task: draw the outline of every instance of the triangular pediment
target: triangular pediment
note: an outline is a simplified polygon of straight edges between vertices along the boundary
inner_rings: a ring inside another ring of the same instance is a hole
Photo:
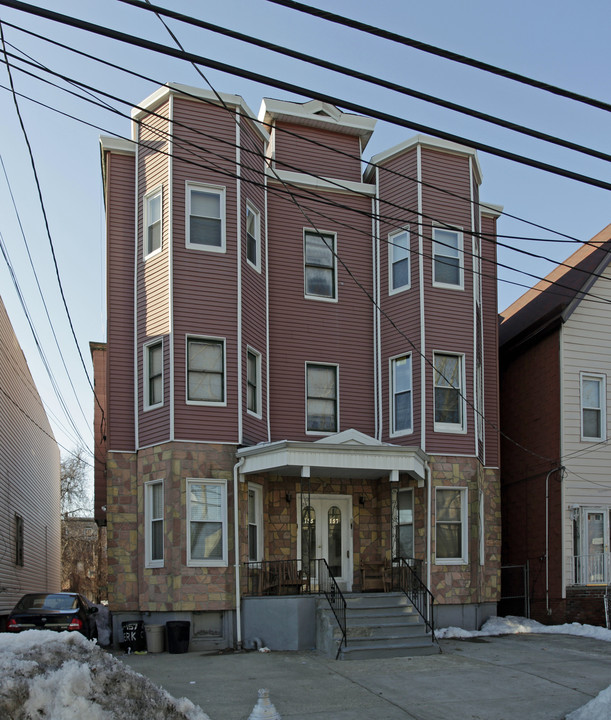
[[[382,442],[355,429],[349,429],[318,440],[315,443],[337,445],[357,445],[380,446],[385,445]]]

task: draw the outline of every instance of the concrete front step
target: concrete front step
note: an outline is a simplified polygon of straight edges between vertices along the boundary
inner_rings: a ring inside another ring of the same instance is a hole
[[[429,635],[416,643],[396,643],[398,642],[360,644],[349,641],[348,645],[343,647],[341,651],[338,659],[343,660],[356,660],[419,656],[440,654],[440,647],[432,641]]]

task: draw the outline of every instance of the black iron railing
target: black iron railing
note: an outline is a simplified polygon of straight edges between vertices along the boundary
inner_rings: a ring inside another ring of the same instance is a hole
[[[404,592],[414,607],[423,619],[432,636],[434,642],[434,617],[433,612],[434,598],[431,592],[421,580],[420,575],[422,568],[422,561],[401,557],[395,559],[392,564],[392,582],[393,588],[397,588]]]
[[[313,576],[307,564],[298,559],[284,559],[286,560],[250,562],[243,564],[244,570],[242,577],[242,594],[251,596],[311,594],[317,592]]]
[[[336,659],[338,658],[342,647],[347,645],[346,614],[346,610],[347,604],[342,592],[325,559],[317,560],[318,566],[318,581],[320,592],[324,594],[329,604],[339,626],[341,634],[341,638],[337,650]]]

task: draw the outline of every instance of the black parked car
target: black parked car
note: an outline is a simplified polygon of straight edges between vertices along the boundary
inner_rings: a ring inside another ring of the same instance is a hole
[[[36,593],[24,595],[10,614],[7,621],[7,631],[12,632],[18,632],[31,629],[43,629],[57,631],[79,631],[89,639],[97,636],[96,620],[91,616],[99,610],[85,598],[77,593]]]

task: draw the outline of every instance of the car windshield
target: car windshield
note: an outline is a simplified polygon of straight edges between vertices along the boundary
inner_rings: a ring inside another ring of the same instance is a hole
[[[15,609],[16,611],[47,610],[71,610],[77,608],[77,596],[57,594],[31,594],[23,597]]]

